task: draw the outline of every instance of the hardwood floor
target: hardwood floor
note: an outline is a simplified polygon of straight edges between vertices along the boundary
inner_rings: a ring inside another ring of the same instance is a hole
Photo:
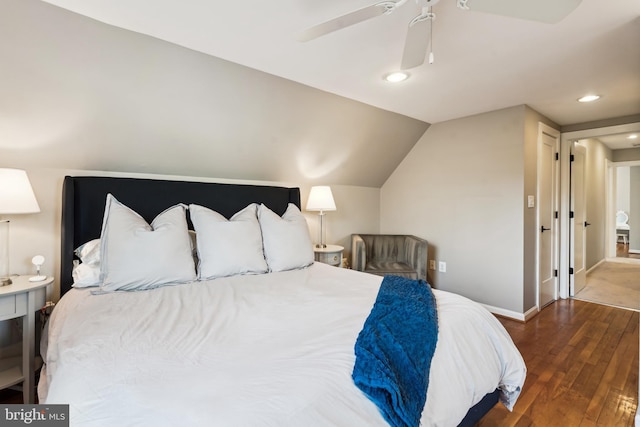
[[[574,300],[559,300],[541,311],[536,317],[526,323],[500,318],[521,352],[527,366],[528,374],[521,396],[511,414],[500,404],[496,405],[477,426],[483,427],[504,426],[561,426],[565,427],[582,426],[633,426],[635,413],[638,407],[639,335],[639,312]]]
[[[617,243],[616,246],[616,257],[629,258],[636,259],[640,259],[640,254],[631,253],[630,255],[629,250],[629,246],[627,243],[626,245],[622,243]]]

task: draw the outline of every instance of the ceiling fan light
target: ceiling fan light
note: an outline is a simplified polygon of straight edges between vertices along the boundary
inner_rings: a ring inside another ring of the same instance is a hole
[[[384,75],[384,80],[388,82],[394,83],[398,83],[403,81],[409,78],[409,73],[401,71],[396,71],[398,72],[392,72]]]
[[[597,100],[600,99],[600,96],[598,95],[589,94],[591,95],[586,95],[578,99],[578,102],[585,103],[592,102]]]

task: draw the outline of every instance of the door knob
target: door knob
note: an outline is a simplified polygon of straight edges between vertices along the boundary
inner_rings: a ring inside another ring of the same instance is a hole
[[[584,221],[584,226],[585,228],[591,225],[591,223],[589,223],[586,221]]]
[[[543,226],[541,226],[540,230],[542,234],[545,231],[551,230],[550,228],[546,228]]]

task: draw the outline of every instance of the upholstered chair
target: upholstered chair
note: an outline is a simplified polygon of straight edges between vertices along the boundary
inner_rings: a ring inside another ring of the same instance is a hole
[[[352,234],[352,269],[383,276],[388,275],[395,275],[415,279],[427,280],[427,257],[428,241],[411,235],[356,234]]]

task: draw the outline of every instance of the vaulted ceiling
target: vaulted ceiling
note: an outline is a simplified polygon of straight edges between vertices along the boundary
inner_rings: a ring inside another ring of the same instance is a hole
[[[412,69],[409,80],[394,86],[382,80],[382,75],[399,67],[408,22],[419,12],[419,7],[411,0],[391,14],[375,18],[305,43],[296,40],[299,33],[310,26],[374,3],[370,0],[326,1],[308,0],[246,1],[170,0],[45,0],[51,3],[107,23],[169,41],[195,50],[430,123],[525,103],[562,126],[640,113],[640,2],[633,0],[583,0],[571,14],[555,25],[458,9],[455,0],[441,0],[434,5],[433,48],[435,63]],[[598,93],[603,98],[594,104],[578,104],[576,99],[588,93]]]

